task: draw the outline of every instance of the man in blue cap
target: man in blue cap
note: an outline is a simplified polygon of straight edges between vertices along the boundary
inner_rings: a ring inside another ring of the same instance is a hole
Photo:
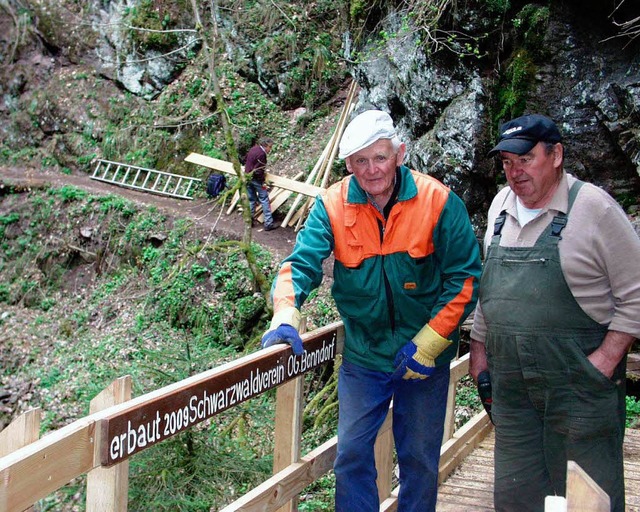
[[[399,139],[389,113],[370,109],[352,119],[341,138],[339,155],[352,175],[333,185],[317,198],[291,255],[284,260],[273,286],[274,317],[262,340],[263,348],[278,343],[290,343],[295,354],[304,351],[297,331],[302,303],[323,279],[322,262],[333,252],[335,258],[332,293],[345,326],[345,342],[338,383],[339,412],[337,457],[335,463],[337,512],[379,512],[373,445],[393,399],[393,434],[398,457],[400,486],[398,505],[399,512],[434,512],[437,498],[438,468],[449,381],[449,363],[457,353],[459,325],[475,306],[476,285],[480,272],[479,248],[463,203],[451,190],[433,178],[404,167],[405,146]]]
[[[625,511],[622,446],[625,426],[626,355],[640,331],[640,241],[621,207],[600,188],[580,181],[563,170],[564,151],[559,130],[550,118],[532,113],[502,124],[498,143],[488,154],[499,156],[509,186],[500,191],[490,206],[485,244],[485,261],[472,333],[470,372],[475,379],[489,372],[492,389],[491,413],[496,432],[494,501],[496,511],[511,512],[543,511],[546,495],[565,495],[567,460],[576,461],[611,498],[611,511]]]

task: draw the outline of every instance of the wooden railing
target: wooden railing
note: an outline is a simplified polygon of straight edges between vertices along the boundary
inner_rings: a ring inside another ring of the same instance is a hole
[[[131,399],[131,381],[129,377],[118,379],[91,402],[91,414],[37,440],[39,410],[25,413],[0,434],[0,511],[17,511],[26,509],[78,476],[87,473],[87,511],[126,510],[128,487],[128,458],[137,453],[223,411],[231,408],[272,388],[277,387],[274,444],[274,476],[222,510],[226,512],[242,510],[296,510],[297,494],[332,468],[337,441],[335,437],[304,456],[300,454],[302,414],[304,403],[302,374],[332,360],[341,352],[345,327],[339,322],[303,335],[305,354],[295,357],[287,345],[280,345],[256,352],[208,371],[141,396]],[[485,412],[478,414],[458,431],[454,431],[455,389],[458,381],[468,373],[468,355],[452,363],[449,399],[439,476],[441,482],[483,438],[490,431],[491,425]],[[397,510],[397,489],[392,489],[393,462],[393,442],[390,414],[380,430],[376,444],[376,460],[381,510]]]

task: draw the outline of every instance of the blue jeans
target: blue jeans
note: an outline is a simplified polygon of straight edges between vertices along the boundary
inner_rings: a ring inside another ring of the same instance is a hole
[[[374,444],[379,429],[387,414],[390,402],[393,397],[393,431],[400,472],[400,491],[398,501],[398,512],[435,511],[437,497],[438,469],[443,433],[450,371],[448,365],[437,367],[433,375],[422,381],[392,381],[390,373],[375,371],[343,361],[339,374],[338,388],[339,406],[338,438],[337,455],[334,466],[336,478],[336,512],[378,512],[379,508],[374,452]]]
[[[262,207],[264,218],[264,226],[269,228],[273,223],[273,218],[269,198],[269,193],[267,189],[263,188],[263,184],[255,181],[249,181],[247,184],[247,193],[249,198],[252,218],[254,214],[258,201]]]

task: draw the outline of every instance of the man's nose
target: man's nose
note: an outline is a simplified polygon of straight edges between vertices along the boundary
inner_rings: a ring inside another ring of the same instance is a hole
[[[368,160],[367,159],[365,170],[367,172],[374,172],[376,169],[376,164],[374,160],[372,159]]]
[[[509,167],[506,171],[510,176],[516,176],[520,175],[523,171],[524,170],[522,164],[517,161],[514,161]]]

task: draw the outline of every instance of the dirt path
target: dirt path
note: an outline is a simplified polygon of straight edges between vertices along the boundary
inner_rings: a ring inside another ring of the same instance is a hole
[[[0,188],[3,184],[12,185],[39,187],[49,184],[57,187],[71,185],[97,195],[118,194],[140,205],[153,206],[172,215],[192,219],[199,227],[208,232],[214,231],[214,234],[224,235],[241,239],[244,227],[241,213],[236,210],[230,214],[226,214],[227,206],[221,213],[222,207],[210,199],[181,200],[117,186],[91,179],[88,174],[78,173],[68,175],[48,170],[43,171],[32,169],[5,167],[0,167]],[[268,248],[280,260],[290,253],[295,243],[296,233],[291,227],[281,228],[268,232],[263,231],[262,225],[257,225],[252,232],[254,241]],[[278,211],[275,215],[277,221],[287,213]]]

